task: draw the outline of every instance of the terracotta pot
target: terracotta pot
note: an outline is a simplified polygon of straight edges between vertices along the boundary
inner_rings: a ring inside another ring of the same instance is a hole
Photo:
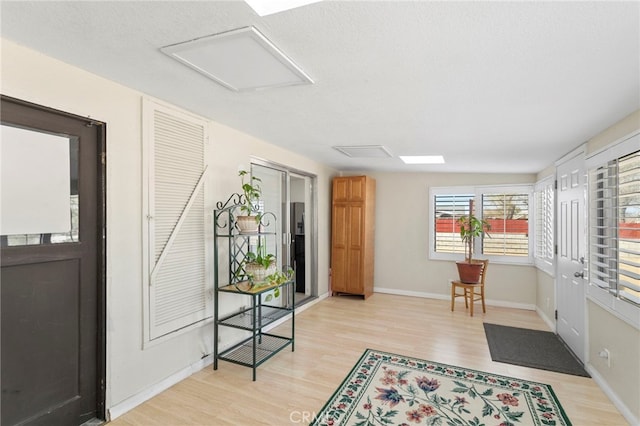
[[[482,271],[483,263],[470,263],[466,261],[460,261],[456,263],[458,269],[460,281],[464,283],[473,284],[477,284],[480,280],[480,276]]]
[[[241,233],[257,233],[259,228],[259,222],[256,221],[256,216],[237,216],[236,219],[237,225]]]

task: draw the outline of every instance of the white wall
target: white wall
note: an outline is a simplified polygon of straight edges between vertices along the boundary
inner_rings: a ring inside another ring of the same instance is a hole
[[[432,260],[428,259],[429,238],[428,221],[429,187],[534,183],[536,175],[490,174],[404,173],[369,173],[376,181],[376,217],[374,291],[385,291],[423,296],[450,298],[449,280],[458,276],[454,261]],[[536,297],[536,269],[532,266],[522,266],[490,264],[487,276],[486,298],[493,303],[534,309]]]
[[[610,313],[589,299],[587,303],[588,327],[588,363],[589,371],[601,387],[607,391],[608,395],[632,424],[639,424],[640,414],[640,331]],[[604,359],[599,356],[600,351],[606,348],[610,352],[610,364]],[[635,422],[630,419],[635,417]]]
[[[636,329],[596,303],[588,299],[586,315],[588,351],[587,352],[587,368],[594,378],[630,422],[637,423],[640,419],[640,330]],[[589,140],[586,144],[587,155],[598,151],[640,129],[640,110],[636,110]],[[536,288],[536,308],[541,316],[554,322],[553,311],[555,304],[555,280],[544,272],[538,270]],[[555,167],[551,165],[536,175],[538,180],[555,173]],[[611,356],[611,366],[598,355],[603,348],[609,349]],[[549,298],[551,307],[545,303]]]
[[[556,324],[555,319],[555,309],[556,305],[555,298],[555,278],[541,270],[537,270],[536,279],[537,277],[536,294],[536,309],[538,313],[545,321],[549,326],[551,330],[555,331]]]
[[[600,150],[628,135],[636,131],[640,130],[640,109],[633,112],[600,133],[589,140],[587,146],[587,154],[591,154]]]
[[[640,330],[634,328],[594,302],[589,300],[587,304],[588,344],[588,365],[592,374],[609,393],[628,420],[633,417],[636,423],[640,421]],[[587,144],[587,155],[598,151],[640,129],[640,110],[637,110],[589,140]],[[597,355],[604,347],[610,351],[611,361],[610,366]]]
[[[142,350],[142,231],[142,182],[141,107],[143,94],[2,39],[1,43],[2,65],[1,88],[2,94],[60,110],[106,122],[107,138],[107,407],[111,408],[149,390],[166,378],[199,363],[203,354],[212,352],[213,343],[213,325],[201,327]],[[328,288],[330,211],[330,181],[336,171],[309,159],[278,148],[218,123],[211,122],[211,154],[208,160],[210,172],[208,186],[213,202],[223,200],[239,189],[238,166],[250,164],[250,156],[256,156],[296,168],[318,176],[318,246],[319,294],[326,293]],[[209,211],[215,206],[207,205]]]

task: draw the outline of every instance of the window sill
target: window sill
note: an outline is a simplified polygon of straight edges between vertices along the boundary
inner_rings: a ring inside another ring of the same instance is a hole
[[[552,278],[555,278],[555,273],[552,268],[542,266],[536,263],[534,263],[534,265],[538,271],[545,273],[547,275]]]
[[[491,264],[505,265],[518,266],[535,266],[534,262],[530,260],[519,259],[505,258],[497,258],[493,256],[478,255],[473,257],[476,259],[488,259]],[[428,259],[435,261],[444,261],[455,262],[464,260],[464,255],[448,254],[442,254],[444,253],[436,254],[430,253]]]

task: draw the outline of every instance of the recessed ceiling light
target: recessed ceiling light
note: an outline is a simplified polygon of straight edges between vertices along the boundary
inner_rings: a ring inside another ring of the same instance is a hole
[[[244,0],[259,16],[264,16],[295,8],[317,2],[322,0]]]
[[[385,146],[379,145],[363,145],[359,146],[334,146],[333,148],[337,150],[350,157],[357,158],[389,158],[392,156]]]
[[[301,84],[309,84],[313,82],[309,76],[253,26],[250,26],[164,47],[159,49],[164,53],[222,85],[234,91],[246,91]]]
[[[407,164],[443,164],[445,163],[444,159],[442,155],[429,155],[425,156],[398,156],[402,161]]]

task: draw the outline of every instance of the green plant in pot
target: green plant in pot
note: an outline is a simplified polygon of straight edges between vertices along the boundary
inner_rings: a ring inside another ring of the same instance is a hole
[[[276,271],[276,257],[272,254],[267,254],[265,246],[259,246],[255,253],[251,252],[247,253],[244,263],[244,269],[252,285],[256,283],[260,283],[265,282],[268,276],[274,274]]]
[[[241,232],[246,233],[254,233],[258,232],[261,216],[259,209],[259,203],[262,193],[260,185],[261,179],[251,175],[247,170],[242,170],[238,172],[241,179],[241,184],[242,192],[240,208],[242,215],[235,216],[237,224]]]
[[[465,245],[465,260],[456,262],[459,274],[460,280],[465,283],[479,283],[483,263],[473,262],[473,254],[475,237],[479,237],[490,229],[490,224],[485,220],[477,218],[473,213],[473,200],[469,200],[469,215],[458,218],[457,222],[460,228],[460,236]]]

